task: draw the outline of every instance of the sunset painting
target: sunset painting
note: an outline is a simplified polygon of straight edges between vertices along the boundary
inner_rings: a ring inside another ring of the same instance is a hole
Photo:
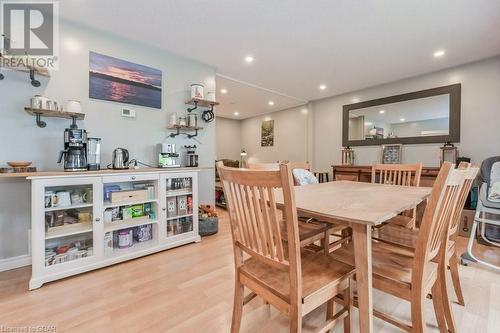
[[[104,55],[93,52],[90,52],[89,81],[89,96],[90,98],[130,104],[161,109],[162,77],[162,72],[160,70]]]

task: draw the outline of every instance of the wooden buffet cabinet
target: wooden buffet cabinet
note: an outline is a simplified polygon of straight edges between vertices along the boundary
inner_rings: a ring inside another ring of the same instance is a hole
[[[372,165],[332,165],[333,173],[333,180],[346,180],[366,182],[371,182],[371,173]],[[428,187],[432,187],[437,176],[439,172],[440,167],[423,167],[420,182],[420,186]]]

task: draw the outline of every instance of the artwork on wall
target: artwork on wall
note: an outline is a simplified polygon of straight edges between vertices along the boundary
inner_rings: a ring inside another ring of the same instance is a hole
[[[274,145],[274,120],[266,120],[262,122],[261,131],[261,146],[264,147],[270,147]]]
[[[382,145],[382,163],[385,164],[400,164],[402,161],[402,145],[400,144],[392,144],[388,145]]]
[[[93,52],[90,52],[89,61],[89,97],[95,99],[117,102],[161,109],[162,95],[162,72],[160,70],[112,57]]]

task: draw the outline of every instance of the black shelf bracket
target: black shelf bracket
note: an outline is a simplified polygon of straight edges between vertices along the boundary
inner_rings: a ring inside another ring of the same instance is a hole
[[[176,133],[171,133],[170,132],[169,137],[173,138],[181,134],[180,132],[180,128],[175,129],[177,130]]]
[[[182,134],[188,136],[186,137],[190,138],[190,139],[195,137],[198,136],[198,129],[193,130],[196,132],[194,134],[182,133],[180,132],[180,128],[177,128],[175,133],[171,133],[170,132],[169,137],[173,138],[177,136]]]
[[[41,115],[40,113],[36,113],[36,125],[41,128],[45,128],[47,124],[45,124],[47,123],[41,120]]]
[[[187,111],[190,112],[191,112],[197,109],[198,107],[198,102],[199,101],[195,100],[194,101],[195,106],[191,108],[188,108]]]
[[[190,137],[190,139],[195,137],[198,136],[198,129],[196,129],[195,132],[195,134],[186,134],[189,139]]]

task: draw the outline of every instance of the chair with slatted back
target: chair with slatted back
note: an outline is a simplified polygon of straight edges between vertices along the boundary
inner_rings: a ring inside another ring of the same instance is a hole
[[[288,164],[281,164],[279,170],[259,170],[228,168],[219,163],[217,167],[226,194],[233,242],[235,265],[235,290],[231,333],[240,332],[243,307],[246,302],[244,295],[244,287],[248,288],[290,318],[290,332],[302,332],[302,317],[323,304],[327,303],[326,323],[316,332],[328,332],[339,320],[344,320],[344,331],[349,333],[351,308],[350,297],[350,279],[354,272],[353,267],[338,261],[322,253],[312,253],[301,249],[300,245],[292,175]],[[282,191],[284,200],[283,214],[287,232],[287,242],[283,242],[281,232],[278,210],[275,201],[275,191]],[[334,298],[343,305],[342,309],[335,313]],[[244,253],[250,257],[245,261]]]
[[[322,241],[323,244],[325,244],[324,240],[329,237],[329,233],[330,225],[324,223],[313,221],[307,218],[299,217],[299,223],[298,221],[299,231],[299,237],[301,246],[305,247],[313,244],[318,241]],[[279,170],[279,163],[248,163],[246,168],[257,170]],[[309,165],[306,161],[305,163],[290,163],[290,167],[292,170],[296,168],[303,168],[309,171]],[[282,226],[282,233],[285,240],[286,238],[286,231],[283,224]],[[324,247],[325,252],[328,250]],[[296,184],[295,179],[294,180],[294,184]]]
[[[459,277],[459,259],[456,247],[456,239],[458,235],[458,231],[462,209],[464,206],[473,183],[480,169],[476,166],[471,167],[469,163],[461,162],[458,169],[466,170],[465,181],[457,205],[458,209],[454,213],[451,219],[448,232],[449,236],[447,248],[447,264],[451,274],[453,285],[459,304],[465,305]],[[388,224],[374,231],[372,237],[377,240],[402,247],[411,251],[415,249],[419,231],[418,229],[413,230],[393,225]],[[446,283],[445,279],[442,283]]]
[[[422,169],[422,163],[410,164],[384,164],[374,163],[372,167],[372,174],[371,179],[372,183],[376,183],[403,186],[419,186]],[[414,228],[416,220],[416,208],[409,211],[406,211],[401,214],[396,216],[387,222],[391,224],[400,225],[409,228]]]
[[[411,253],[396,246],[374,240],[371,244],[372,250],[372,267],[373,287],[382,291],[411,302],[411,325],[407,324],[380,311],[374,309],[374,315],[408,332],[423,332],[425,327],[424,314],[424,303],[428,294],[432,291],[435,312],[441,332],[454,331],[453,319],[449,323],[445,314],[451,312],[449,301],[445,292],[445,287],[441,282],[446,271],[446,249],[449,224],[455,213],[465,178],[464,170],[453,170],[453,165],[449,163],[444,163],[437,177],[430,195],[416,243],[415,251]],[[354,264],[354,251],[352,243],[336,251],[332,252],[331,256],[348,264]]]

